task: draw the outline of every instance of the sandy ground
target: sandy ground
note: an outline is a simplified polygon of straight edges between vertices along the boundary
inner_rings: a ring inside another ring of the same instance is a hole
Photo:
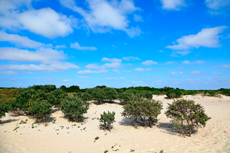
[[[30,119],[26,116],[14,116],[11,114],[6,114],[6,116],[1,119],[3,123],[0,127],[0,152],[3,153],[81,153],[104,153],[105,149],[109,152],[116,152],[114,151],[125,153],[130,152],[133,150],[138,153],[158,153],[162,150],[166,153],[202,153],[230,153],[230,97],[223,96],[222,98],[212,97],[202,97],[200,94],[195,96],[185,96],[182,98],[195,100],[196,103],[200,103],[205,108],[206,112],[212,119],[207,122],[207,127],[200,129],[190,137],[183,138],[171,125],[170,120],[163,114],[166,110],[167,104],[172,102],[173,100],[166,99],[166,96],[153,96],[153,99],[160,100],[163,102],[164,108],[159,116],[159,123],[152,128],[137,127],[139,129],[134,129],[132,120],[123,118],[120,114],[123,110],[121,105],[115,104],[109,104],[97,105],[91,104],[87,114],[84,115],[86,119],[84,123],[77,123],[69,122],[63,115],[61,111],[56,111],[50,116],[54,119],[56,119],[56,123],[49,122],[45,128],[44,124],[36,125],[32,128],[33,119]],[[116,121],[113,125],[111,132],[105,131],[99,129],[99,123],[98,119],[103,111],[116,111],[116,116],[115,117]],[[26,124],[19,124],[21,120],[27,120]],[[99,139],[94,142],[95,137],[99,136]],[[13,131],[18,125],[19,127],[17,130]],[[228,131],[228,133],[224,133],[224,131]]]

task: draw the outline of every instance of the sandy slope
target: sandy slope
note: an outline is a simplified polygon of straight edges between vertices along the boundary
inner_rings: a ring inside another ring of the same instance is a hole
[[[140,127],[136,130],[132,125],[132,120],[125,119],[119,114],[123,111],[122,106],[115,104],[105,104],[97,106],[98,105],[91,104],[87,114],[84,115],[86,119],[84,124],[68,122],[60,110],[55,112],[50,116],[56,119],[56,123],[54,125],[51,121],[46,128],[43,124],[35,125],[35,129],[30,127],[34,121],[26,116],[12,116],[10,113],[1,119],[4,123],[4,124],[0,126],[0,153],[16,152],[23,153],[73,153],[102,153],[106,150],[113,153],[116,149],[120,149],[117,152],[127,153],[132,149],[140,153],[152,153],[159,152],[164,149],[164,153],[186,153],[190,152],[205,153],[230,153],[230,101],[230,97],[223,96],[222,98],[206,97],[199,95],[194,96],[184,96],[185,99],[194,99],[198,103],[202,104],[205,108],[206,112],[212,119],[208,121],[206,128],[201,129],[190,138],[188,137],[184,138],[170,125],[169,120],[164,114],[167,104],[173,101],[165,98],[167,96],[153,96],[154,99],[161,100],[164,106],[164,109],[159,117],[159,123],[152,128],[146,128]],[[97,119],[103,111],[116,111],[116,123],[113,124],[113,128],[111,132],[99,130],[99,122]],[[18,124],[19,126],[18,130],[14,131],[13,130],[20,121],[28,119],[27,124]],[[99,138],[95,143],[94,140],[98,136]],[[118,144],[112,149],[111,147],[115,145]],[[224,131],[228,131],[228,133],[224,133]]]

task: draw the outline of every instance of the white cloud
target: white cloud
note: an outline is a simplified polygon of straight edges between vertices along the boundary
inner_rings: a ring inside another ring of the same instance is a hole
[[[121,59],[113,58],[110,59],[110,58],[103,57],[101,61],[108,62],[112,62],[117,63],[118,62],[122,62],[122,60]]]
[[[145,71],[151,71],[153,69],[151,68],[146,68]]]
[[[22,72],[25,74],[34,74],[36,73],[30,72]]]
[[[120,70],[118,69],[113,69],[112,71],[118,74],[120,74]]]
[[[136,68],[135,71],[140,72],[146,71],[142,68]]]
[[[0,60],[5,60],[20,61],[35,62],[50,63],[54,62],[58,60],[62,60],[66,58],[66,56],[63,52],[59,52],[59,51],[48,48],[40,48],[39,50],[35,51],[22,50],[14,48],[0,48],[0,52],[1,56],[0,55]]]
[[[55,46],[55,49],[66,48],[66,46],[64,45],[59,45]]]
[[[131,73],[130,72],[132,71],[128,70],[123,70],[123,72]]]
[[[184,74],[183,72],[172,72],[169,74],[173,75]]]
[[[207,7],[213,10],[218,10],[224,8],[229,9],[230,7],[230,1],[228,0],[205,0],[205,3]]]
[[[125,79],[125,77],[115,78],[116,77],[112,78],[104,78],[107,80],[120,80]]]
[[[192,51],[188,51],[184,50],[186,51],[173,51],[171,55],[172,56],[177,57],[179,55],[184,56],[190,53]]]
[[[186,61],[182,61],[183,64],[204,64],[206,62],[199,60],[194,62]]]
[[[43,8],[39,10],[32,10],[26,11],[21,14],[18,16],[19,22],[23,25],[23,29],[26,29],[34,33],[50,38],[54,38],[60,36],[65,36],[73,32],[71,25],[71,20],[64,15],[59,14],[50,8]]]
[[[211,75],[216,76],[220,76],[224,74],[222,73],[214,73]]]
[[[106,67],[109,68],[119,68],[121,65],[121,63],[107,63],[103,65]]]
[[[0,65],[0,69],[4,69],[21,70],[27,70],[32,71],[30,70],[37,71],[57,71],[62,70],[75,69],[79,69],[80,67],[71,63],[65,62],[55,62],[57,63],[53,63],[48,65],[43,64],[37,65],[33,64],[21,65]]]
[[[225,26],[218,26],[220,27],[210,28],[206,28],[202,29],[199,33],[191,35],[185,36],[182,37],[176,40],[178,44],[176,45],[170,46],[165,47],[168,48],[175,50],[185,50],[193,48],[205,47],[212,48],[218,47],[220,46],[219,41],[219,34],[227,27]]]
[[[127,61],[136,60],[141,60],[137,57],[134,57],[131,56],[127,57],[123,57],[122,59]]]
[[[74,42],[76,43],[72,43],[71,42],[70,47],[78,50],[97,50],[97,48],[95,47],[84,47],[80,46],[78,42]]]
[[[89,64],[85,66],[87,69],[102,69],[106,67],[102,66],[99,66],[99,65],[95,63],[96,64]]]
[[[138,21],[141,22],[143,21],[142,17],[140,15],[134,14],[134,20],[138,22]]]
[[[226,68],[230,68],[230,65],[224,64],[222,64],[221,67]]]
[[[30,48],[36,48],[41,47],[46,45],[39,42],[34,41],[26,37],[20,36],[16,34],[9,34],[3,31],[0,31],[0,41],[4,41],[9,42],[18,46]]]
[[[163,9],[170,10],[178,10],[182,7],[185,7],[186,5],[184,2],[184,0],[161,0],[162,5]]]
[[[99,71],[93,70],[80,70],[82,71],[78,71],[77,74],[89,74],[102,73],[106,73],[109,71],[107,70],[97,70]]]
[[[170,61],[163,64],[164,65],[176,64],[178,62]]]
[[[87,0],[87,11],[83,9],[80,7],[76,6],[74,0],[60,0],[60,2],[63,6],[68,8],[82,15],[87,26],[94,32],[99,32],[101,33],[111,31],[111,29],[120,30],[124,31],[131,37],[133,37],[140,34],[140,29],[138,28],[129,27],[128,22],[129,24],[128,16],[126,15],[131,14],[137,10],[139,10],[139,8],[135,7],[133,2],[134,1],[130,0],[112,1],[100,0]]]
[[[78,76],[78,78],[89,79],[91,77],[83,76]]]
[[[0,74],[13,75],[18,75],[18,73],[11,71],[0,71]]]
[[[61,81],[67,82],[70,82],[72,80],[65,79]]]
[[[60,36],[65,36],[73,32],[73,30],[71,26],[73,21],[74,23],[76,19],[70,18],[72,19],[68,18],[64,15],[59,14],[52,9],[50,8],[44,8],[37,10],[34,9],[31,4],[32,0],[12,0],[8,1],[0,1],[0,6],[2,6],[0,13],[0,21],[1,19],[0,26],[2,27],[11,30],[19,29],[28,30],[36,34],[37,34],[50,38],[54,38]]]
[[[198,75],[203,73],[199,71],[193,71],[191,72],[190,73],[190,74],[194,75]]]
[[[144,65],[155,65],[159,63],[156,62],[151,60],[147,60],[141,63]]]

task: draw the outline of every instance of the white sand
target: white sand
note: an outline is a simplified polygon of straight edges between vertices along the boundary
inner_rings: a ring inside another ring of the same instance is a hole
[[[57,120],[54,125],[51,121],[46,128],[44,124],[36,125],[34,126],[38,126],[32,129],[31,126],[34,121],[26,116],[12,116],[11,114],[7,114],[1,120],[5,123],[0,126],[0,152],[3,153],[53,153],[104,153],[105,149],[112,153],[115,149],[119,149],[117,152],[127,153],[132,149],[139,153],[159,153],[161,149],[166,153],[196,153],[230,153],[230,97],[223,96],[222,98],[208,97],[207,96],[203,98],[200,94],[195,96],[184,96],[185,99],[193,99],[196,103],[200,103],[205,109],[208,116],[213,118],[207,122],[207,127],[200,129],[190,137],[183,138],[169,123],[170,119],[167,118],[164,113],[166,109],[167,103],[171,103],[173,101],[165,98],[167,96],[153,96],[153,99],[160,100],[163,102],[164,108],[159,116],[159,123],[151,128],[149,127],[146,129],[140,126],[136,130],[133,126],[133,120],[125,119],[119,114],[123,111],[122,106],[115,104],[108,104],[98,105],[91,104],[87,114],[85,114],[85,124],[69,122],[63,115],[61,111],[57,111],[51,115]],[[111,131],[112,132],[99,130],[99,121],[92,118],[99,118],[103,111],[116,111],[115,122]],[[28,119],[27,124],[19,124],[19,129],[15,131],[12,131],[20,121]],[[99,139],[94,142],[95,137],[99,136]],[[118,144],[112,149],[111,147],[115,145]],[[64,126],[63,130],[60,126]],[[224,133],[224,131],[228,131],[228,133]],[[84,126],[87,129],[83,130]],[[75,124],[77,126],[71,126]]]

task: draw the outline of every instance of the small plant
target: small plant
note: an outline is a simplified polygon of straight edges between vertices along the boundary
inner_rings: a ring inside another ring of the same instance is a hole
[[[99,137],[98,136],[94,138],[96,139],[94,141],[95,143],[97,139],[98,141]]]
[[[16,131],[19,127],[18,125],[13,131]]]
[[[160,153],[163,153],[165,151],[161,150]]]
[[[27,122],[26,123],[27,119],[26,121],[20,120],[22,121],[18,124],[26,124]]]
[[[101,125],[100,126],[104,128],[104,131],[108,126],[109,132],[111,129],[111,125],[114,121],[115,123],[115,112],[112,112],[112,113],[108,111],[108,113],[104,112],[103,113],[102,115],[101,113],[101,118],[100,119]]]
[[[0,101],[0,119],[3,115],[4,116],[6,115],[4,114],[10,110],[10,106],[5,102],[6,103],[1,103]]]
[[[205,112],[204,108],[199,104],[194,104],[196,103],[192,100],[188,100],[183,99],[175,101],[171,104],[167,104],[169,105],[166,112],[165,113],[167,117],[172,119],[172,122],[175,127],[184,135],[188,136],[187,129],[189,132],[189,137],[191,137],[192,130],[196,127],[198,128],[199,127],[205,126],[207,121],[211,118],[206,115]]]
[[[108,150],[105,150],[104,153],[108,153]]]
[[[55,124],[56,120],[55,118],[52,123]]]
[[[181,90],[179,89],[173,89],[169,90],[166,94],[168,98],[180,98],[183,94]]]
[[[130,152],[135,152],[135,150],[133,149],[131,149]]]

